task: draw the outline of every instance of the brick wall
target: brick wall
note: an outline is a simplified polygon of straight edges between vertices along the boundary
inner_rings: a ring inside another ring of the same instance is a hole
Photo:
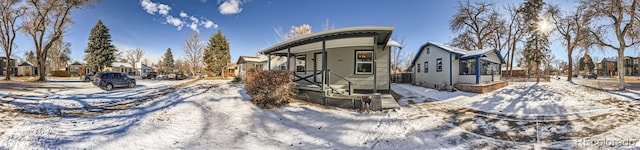
[[[485,93],[497,90],[508,85],[508,82],[504,81],[500,81],[487,85],[475,85],[461,84],[457,84],[453,86],[458,90],[467,92],[478,93]]]

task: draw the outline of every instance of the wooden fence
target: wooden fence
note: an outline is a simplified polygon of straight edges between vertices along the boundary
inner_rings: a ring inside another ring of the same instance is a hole
[[[396,74],[391,74],[391,82],[394,83],[412,83],[412,73],[400,73]]]

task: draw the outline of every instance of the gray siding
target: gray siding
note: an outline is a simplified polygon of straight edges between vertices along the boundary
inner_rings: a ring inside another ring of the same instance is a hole
[[[422,53],[417,58],[416,65],[414,65],[414,68],[418,66],[417,64],[420,64],[420,72],[416,72],[417,69],[414,69],[415,80],[415,84],[427,87],[433,88],[437,85],[443,85],[441,84],[450,85],[450,67],[453,68],[453,74],[458,74],[457,68],[457,61],[453,60],[453,64],[456,64],[455,66],[450,66],[450,59],[456,59],[450,57],[451,55],[446,51],[434,46],[430,46],[425,47]],[[442,59],[442,71],[437,73],[437,59]],[[424,72],[425,66],[424,68],[424,63],[428,61],[428,72],[426,73]],[[430,48],[429,53],[428,54],[426,48]]]
[[[354,89],[370,90],[373,89],[373,74],[355,74],[355,50],[373,50],[373,48],[369,46],[361,46],[359,47],[344,47],[327,49],[327,68],[336,74],[343,77],[353,82],[352,87]],[[376,56],[375,60],[376,64],[377,80],[377,90],[389,90],[389,58],[390,52],[389,47],[384,47],[386,48],[379,47],[376,52]],[[307,72],[296,72],[297,75],[302,76],[311,75],[314,69],[315,63],[314,59],[315,53],[318,53],[322,51],[312,51],[308,52],[302,53],[296,55],[306,55],[306,68]],[[348,82],[334,75],[331,75],[329,83],[333,85],[348,85]],[[292,53],[291,64],[291,71],[295,71],[295,57]],[[321,65],[318,65],[318,70],[320,69]],[[313,77],[308,79],[313,81]],[[319,77],[317,81],[321,81]]]

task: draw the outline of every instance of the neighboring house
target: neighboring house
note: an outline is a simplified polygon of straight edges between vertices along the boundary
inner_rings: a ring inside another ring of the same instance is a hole
[[[305,35],[276,44],[260,51],[263,54],[269,56],[279,56],[287,58],[288,63],[285,63],[285,68],[294,72],[293,77],[294,80],[301,99],[329,105],[339,105],[331,102],[321,102],[325,100],[329,101],[341,96],[366,94],[377,93],[382,93],[381,101],[388,101],[389,108],[394,107],[393,104],[397,104],[389,94],[390,90],[390,55],[392,46],[401,47],[398,43],[390,39],[394,27],[382,26],[356,26],[322,31]],[[341,102],[350,102],[355,98],[349,98],[346,100],[340,99]],[[352,107],[357,104],[349,103],[338,107],[348,106]],[[266,68],[274,68],[277,64],[272,64]],[[308,94],[318,96],[303,96]]]
[[[262,63],[263,65],[262,70],[286,70],[286,65],[287,61],[286,57],[284,57],[276,56],[272,55],[270,60],[267,56],[261,55],[261,59],[263,59]]]
[[[37,67],[36,67],[32,64],[28,62],[22,62],[24,63],[20,63],[17,68],[17,75],[20,76],[34,76],[39,75]]]
[[[526,77],[527,74],[525,69],[520,67],[515,66],[515,67],[512,68],[511,73],[511,77],[519,78],[523,78]],[[502,74],[502,77],[508,77],[510,72],[506,66],[503,66],[501,70]]]
[[[638,66],[638,61],[640,58],[640,57],[637,57],[625,56],[623,60],[623,66],[625,70],[625,76],[637,76],[639,75]]]
[[[269,59],[265,57],[267,56],[262,57],[256,56],[240,56],[238,59],[238,61],[236,63],[238,67],[238,72],[237,77],[241,79],[243,79],[246,75],[248,73],[257,69],[258,69],[262,70],[264,66],[264,62],[265,62]]]
[[[105,71],[118,72],[124,73],[128,75],[135,75],[135,71],[132,65],[127,63],[113,63],[112,62],[111,67],[107,67],[104,69]]]
[[[599,70],[597,70],[599,76],[616,76],[617,74],[617,64],[618,62],[616,58],[614,57],[610,57],[612,58],[603,58],[599,64]]]
[[[153,68],[147,65],[140,62],[139,62],[135,64],[135,75],[142,75],[146,74],[150,72],[153,72],[154,70]]]
[[[86,73],[89,72],[89,68],[84,66],[86,65],[80,62],[76,61],[69,65],[68,70],[70,74],[70,75],[75,76],[80,76],[81,70],[85,69],[82,72]]]
[[[16,71],[15,64],[15,59],[10,59],[10,61],[8,65],[7,62],[7,58],[5,57],[0,57],[0,74],[1,76],[5,76],[6,70],[10,70],[10,72],[14,72]]]
[[[236,77],[237,74],[238,76],[238,65],[235,63],[229,63],[225,68],[225,77]]]
[[[414,70],[414,84],[435,89],[446,89],[451,90],[453,86],[459,90],[472,92],[483,93],[488,90],[475,91],[477,89],[469,89],[466,87],[481,88],[484,86],[490,87],[490,89],[497,89],[493,85],[499,83],[498,88],[503,85],[506,86],[506,82],[501,80],[501,73],[500,69],[505,62],[498,50],[492,48],[479,50],[466,50],[443,44],[432,42],[428,42],[421,46],[418,52],[412,61],[411,65]]]

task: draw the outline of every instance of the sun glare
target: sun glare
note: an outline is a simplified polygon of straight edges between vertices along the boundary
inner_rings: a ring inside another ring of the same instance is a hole
[[[538,31],[542,33],[549,33],[552,29],[553,28],[549,21],[547,19],[543,19],[538,22]]]

